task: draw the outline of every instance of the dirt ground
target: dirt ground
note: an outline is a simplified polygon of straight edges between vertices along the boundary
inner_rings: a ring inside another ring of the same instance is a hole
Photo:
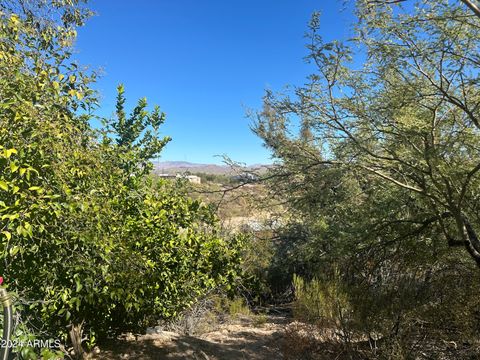
[[[240,360],[312,359],[327,360],[366,359],[377,358],[365,342],[360,341],[356,344],[354,352],[344,350],[340,342],[333,340],[333,336],[329,335],[324,331],[320,331],[314,326],[294,321],[287,314],[267,315],[261,322],[254,316],[246,316],[233,322],[220,324],[213,330],[197,336],[182,335],[174,332],[160,330],[156,333],[136,336],[129,334],[123,338],[107,344],[102,344],[86,357],[89,359],[106,360],[119,359],[135,359]],[[459,343],[452,341],[432,341],[427,340],[415,347],[415,355],[411,359],[466,360],[480,359],[480,343]],[[379,358],[390,358],[389,353],[385,353]]]
[[[282,359],[280,348],[286,322],[285,316],[268,316],[265,322],[261,324],[256,323],[251,319],[243,319],[237,323],[220,325],[217,330],[197,336],[187,336],[161,330],[158,334],[152,334],[137,336],[130,335],[124,339],[108,344],[104,344],[101,348],[96,350],[96,354],[91,354],[90,358],[100,360],[123,359],[184,359],[207,360]]]

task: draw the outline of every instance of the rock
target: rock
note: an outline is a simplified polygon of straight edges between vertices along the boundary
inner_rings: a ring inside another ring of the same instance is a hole
[[[156,326],[154,327],[149,327],[146,329],[146,333],[147,335],[158,334],[162,333],[162,328],[160,326]]]
[[[92,353],[95,354],[99,354],[100,352],[100,350],[98,346],[96,346],[92,349]]]
[[[136,339],[136,338],[131,332],[127,332],[129,333],[126,333],[124,339],[127,341],[135,341]]]

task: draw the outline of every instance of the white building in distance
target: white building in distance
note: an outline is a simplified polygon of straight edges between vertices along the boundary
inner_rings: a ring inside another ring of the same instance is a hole
[[[199,176],[193,175],[179,174],[177,173],[176,175],[163,173],[161,174],[157,174],[158,177],[166,179],[185,179],[189,181],[190,183],[199,184],[201,183],[201,179]]]

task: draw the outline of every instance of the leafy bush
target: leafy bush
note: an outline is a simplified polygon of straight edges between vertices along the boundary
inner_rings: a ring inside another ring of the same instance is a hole
[[[100,131],[94,131],[88,123],[96,106],[95,92],[89,87],[96,75],[86,73],[69,61],[76,26],[82,24],[90,13],[76,1],[26,2],[23,7],[12,1],[0,7],[0,162],[0,273],[5,277],[9,291],[16,293],[26,328],[38,329],[36,336],[66,339],[69,330],[78,335],[83,332],[91,346],[99,337],[111,336],[121,331],[137,330],[162,318],[172,317],[209,289],[232,283],[236,276],[240,258],[241,238],[226,239],[220,235],[216,217],[209,208],[187,197],[180,185],[153,181],[145,176],[151,169],[150,157],[157,156],[170,138],[159,138],[159,128],[166,116],[157,108],[149,112],[145,98],[140,100],[130,116],[126,116],[123,86],[118,88],[116,118],[103,121],[105,125]]]

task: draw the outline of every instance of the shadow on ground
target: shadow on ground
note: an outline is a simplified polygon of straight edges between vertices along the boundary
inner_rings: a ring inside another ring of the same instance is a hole
[[[217,331],[211,332],[198,337],[181,335],[170,333],[139,336],[136,340],[121,340],[106,344],[101,347],[102,352],[90,358],[99,360],[122,359],[167,359],[178,360],[183,359],[208,360],[279,359],[283,359],[280,350],[283,333],[283,326],[281,322],[272,321],[259,326],[254,326],[247,324],[234,324],[226,325]]]

